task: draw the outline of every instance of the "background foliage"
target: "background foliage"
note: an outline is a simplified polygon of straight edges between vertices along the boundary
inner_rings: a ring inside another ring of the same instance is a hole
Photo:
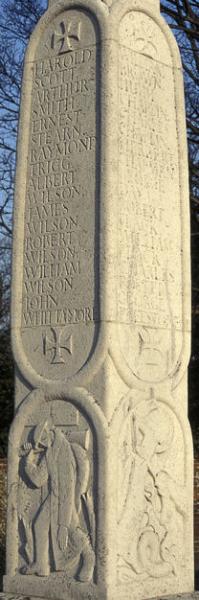
[[[14,178],[16,158],[16,143],[22,71],[24,52],[31,33],[36,23],[46,7],[46,0],[1,0],[0,29],[0,169],[1,179],[0,202],[0,374],[0,407],[1,421],[0,444],[0,456],[6,455],[8,428],[12,418],[13,406],[13,365],[10,347],[9,306],[10,290],[10,257],[12,234],[12,211]],[[161,10],[173,30],[180,48],[184,72],[189,153],[190,179],[191,218],[192,232],[191,240],[192,248],[192,309],[193,331],[192,357],[190,364],[190,418],[194,433],[195,449],[199,452],[199,415],[197,397],[199,386],[199,275],[198,252],[199,228],[199,5],[198,0],[161,0]]]

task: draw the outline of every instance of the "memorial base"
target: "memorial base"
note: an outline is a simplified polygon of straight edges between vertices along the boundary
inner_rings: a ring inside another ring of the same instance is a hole
[[[55,598],[58,600],[102,600],[106,597],[103,591],[96,588],[94,584],[83,583],[74,581],[61,572],[58,579],[57,572],[48,577],[43,577],[18,575],[14,577],[4,577],[4,586],[5,594],[1,596],[9,599],[11,595],[5,591],[8,589],[12,592],[12,595],[16,593],[16,598],[33,597],[41,598],[42,597],[49,600]],[[23,586],[23,595],[20,594]]]
[[[142,585],[139,593],[135,593],[135,589],[129,586],[120,585],[114,590],[107,587],[106,589],[99,585],[76,582],[65,574],[61,573],[58,580],[57,572],[48,577],[42,577],[18,575],[12,577],[4,576],[4,594],[0,594],[0,600],[8,600],[14,596],[17,600],[27,600],[27,598],[31,600],[38,598],[48,600],[132,600],[134,596],[137,599],[143,595]],[[182,598],[182,600],[189,600],[194,599],[199,600],[199,592],[188,593],[184,594],[180,593],[175,594],[166,596],[164,592],[155,598],[167,600],[174,600],[178,598]],[[152,589],[148,589],[147,598],[153,600],[154,598]],[[20,593],[23,585],[23,594]],[[172,590],[172,582],[171,587]]]
[[[192,593],[186,593],[167,596],[159,596],[155,598],[150,599],[152,600],[181,600],[179,599],[186,600],[199,600],[199,590],[197,593],[196,591]],[[24,595],[20,594],[9,593],[3,592],[5,593],[0,593],[0,600],[37,600],[37,597],[33,595],[28,594]],[[95,592],[93,588],[93,595],[90,595],[87,590],[88,595],[84,597],[90,600],[95,600],[93,599],[100,597],[95,595],[94,596]],[[78,599],[78,596],[73,596],[71,595],[71,591],[69,591],[67,597],[66,594],[66,589],[65,592],[65,599],[68,600],[72,600],[70,599],[77,597]],[[120,596],[119,595],[115,597],[115,600],[120,600]],[[45,600],[41,597],[40,595],[40,600]],[[49,599],[46,600],[48,600],[52,597],[49,594]],[[103,600],[103,596],[101,596],[102,600]],[[77,588],[76,591],[77,593]]]

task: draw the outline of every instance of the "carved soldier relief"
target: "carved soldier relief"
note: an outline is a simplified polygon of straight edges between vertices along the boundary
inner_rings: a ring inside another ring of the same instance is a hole
[[[33,426],[25,428],[23,441],[20,450],[18,500],[18,519],[20,544],[19,549],[20,558],[19,573],[26,575],[34,575],[47,578],[52,572],[61,572],[82,582],[92,582],[95,563],[95,515],[93,503],[93,490],[92,435],[87,423],[74,406],[68,404],[65,410],[65,421],[64,426],[57,422],[56,401],[51,406],[50,413]]]

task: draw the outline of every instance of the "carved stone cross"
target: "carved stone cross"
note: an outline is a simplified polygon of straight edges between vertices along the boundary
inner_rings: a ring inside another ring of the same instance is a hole
[[[49,338],[46,333],[43,337],[43,352],[46,357],[48,352],[53,350],[54,354],[50,364],[57,364],[66,363],[63,355],[62,350],[66,350],[72,356],[72,337],[71,333],[68,337],[65,337],[66,334],[65,327],[57,327],[55,328],[51,327],[52,336],[53,337]]]
[[[53,32],[51,40],[51,46],[53,49],[58,51],[58,54],[62,54],[69,51],[73,50],[73,41],[80,41],[81,22],[75,19],[71,19],[66,22],[62,21],[59,24],[59,30]]]

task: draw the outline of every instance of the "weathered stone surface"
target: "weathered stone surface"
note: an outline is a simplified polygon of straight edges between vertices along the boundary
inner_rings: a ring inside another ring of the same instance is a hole
[[[190,347],[190,293],[187,156],[181,63],[173,36],[159,14],[157,2],[119,0],[112,5],[97,1],[58,0],[52,3],[33,33],[26,56],[23,81],[16,184],[12,316],[13,348],[16,365],[16,413],[11,430],[9,448],[9,496],[7,546],[7,573],[4,579],[4,592],[57,600],[81,599],[125,600],[150,598],[193,591],[192,472],[192,441],[187,415],[187,391],[186,376]]]
[[[27,70],[24,76],[24,116],[27,128],[27,160],[23,166],[24,191],[20,189],[19,208],[19,221],[24,210],[24,234],[19,235],[17,253],[19,258],[23,252],[23,269],[19,263],[21,277],[20,297],[17,302],[21,312],[16,314],[19,330],[19,344],[31,366],[41,377],[56,380],[68,377],[79,371],[86,361],[93,346],[99,315],[98,291],[99,287],[97,264],[99,254],[98,245],[98,183],[99,127],[96,112],[96,104],[99,100],[99,81],[96,51],[98,39],[96,24],[84,9],[79,12],[71,7],[68,11],[68,24],[65,20],[65,14],[60,12],[46,28],[38,43],[31,66],[32,51],[26,56]],[[28,94],[30,106],[27,112]]]
[[[165,596],[164,595],[163,600],[176,600],[181,598],[183,600],[197,600],[199,597],[199,592],[192,592],[194,593],[180,594],[169,596]],[[0,593],[0,598],[3,600],[24,600],[24,598],[27,600],[35,600],[35,597],[31,596],[25,596],[2,593]],[[151,600],[162,600],[162,597],[159,596]]]
[[[119,266],[118,306],[121,349],[129,368],[139,380],[159,382],[174,372],[181,351],[183,342],[182,331],[184,298],[183,293],[182,265],[181,192],[179,185],[181,175],[180,170],[178,140],[178,116],[175,106],[176,89],[172,69],[172,57],[164,34],[156,23],[149,15],[132,11],[121,18],[119,32],[120,38],[119,67],[119,197],[119,247],[121,251]]]

